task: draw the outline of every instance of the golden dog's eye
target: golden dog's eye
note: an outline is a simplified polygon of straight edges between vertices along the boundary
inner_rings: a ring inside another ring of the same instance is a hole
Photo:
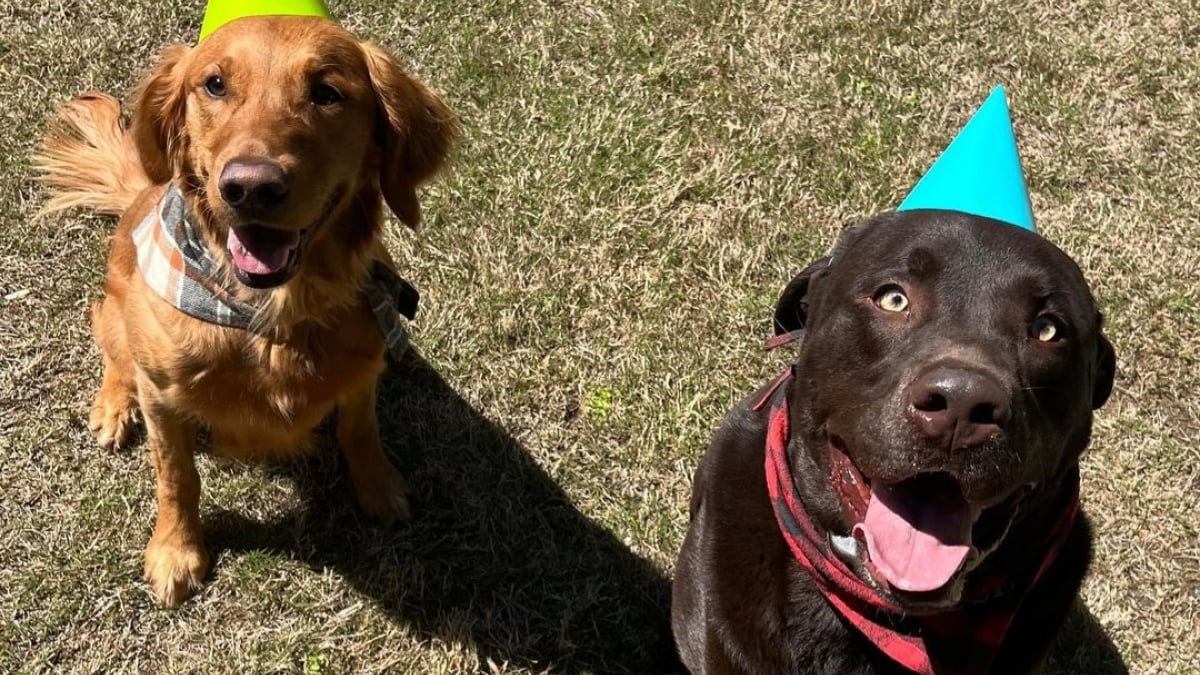
[[[909,300],[907,296],[899,286],[893,285],[886,285],[878,290],[873,299],[876,305],[881,309],[888,312],[898,313],[906,311],[909,306]]]
[[[323,107],[335,104],[344,100],[344,96],[334,87],[330,85],[321,83],[314,86],[310,94],[311,100],[314,104]]]
[[[225,96],[227,92],[226,85],[222,77],[215,75],[208,78],[204,84],[204,90],[210,97],[217,98],[221,98]]]
[[[1061,340],[1063,336],[1063,332],[1060,327],[1059,323],[1055,318],[1048,316],[1042,316],[1037,318],[1031,327],[1031,336],[1042,342],[1053,342]]]

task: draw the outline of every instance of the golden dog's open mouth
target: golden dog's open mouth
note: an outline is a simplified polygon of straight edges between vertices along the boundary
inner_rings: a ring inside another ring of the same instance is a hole
[[[300,245],[305,232],[288,231],[257,224],[229,228],[227,246],[237,279],[250,288],[262,289],[275,287],[287,281],[295,271],[299,258]]]

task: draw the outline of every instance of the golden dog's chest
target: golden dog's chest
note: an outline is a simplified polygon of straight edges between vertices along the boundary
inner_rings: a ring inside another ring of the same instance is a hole
[[[164,359],[148,354],[140,362],[153,381],[169,383],[163,390],[173,408],[184,412],[211,430],[215,448],[231,455],[246,456],[287,453],[308,447],[313,430],[336,408],[339,398],[370,383],[384,369],[383,342],[372,316],[365,311],[351,312],[333,328],[316,327],[295,331],[284,339],[267,339],[242,330],[206,324],[198,331],[196,322],[188,319],[189,330],[171,342],[175,353]]]
[[[312,432],[336,407],[339,394],[362,385],[364,380],[376,377],[382,368],[382,355],[375,359],[314,359],[310,356],[278,345],[230,355],[231,368],[219,362],[215,367],[199,369],[192,377],[195,384],[190,396],[193,409],[201,411],[212,432],[215,447],[240,454],[258,454],[302,449],[308,446]]]

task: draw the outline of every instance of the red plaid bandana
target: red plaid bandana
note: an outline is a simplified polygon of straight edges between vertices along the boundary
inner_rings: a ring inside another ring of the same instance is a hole
[[[758,410],[771,403],[765,453],[766,482],[780,531],[799,564],[807,570],[830,605],[861,634],[897,664],[922,675],[974,674],[987,672],[1024,597],[1053,562],[1071,530],[1078,508],[1078,470],[1073,469],[1059,498],[1059,516],[1042,535],[1045,545],[1029,549],[1047,551],[1042,559],[1027,559],[1015,575],[972,580],[963,597],[969,598],[961,609],[930,616],[910,616],[867,584],[832,551],[827,536],[819,532],[806,513],[793,481],[786,451],[790,435],[788,393],[794,372],[790,369],[777,380],[754,408]]]

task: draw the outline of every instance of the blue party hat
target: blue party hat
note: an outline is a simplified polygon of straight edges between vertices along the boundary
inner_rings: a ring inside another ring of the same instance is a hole
[[[1032,231],[1036,229],[1003,87],[997,86],[982,105],[899,206],[898,211],[922,209],[952,210],[994,219]]]

